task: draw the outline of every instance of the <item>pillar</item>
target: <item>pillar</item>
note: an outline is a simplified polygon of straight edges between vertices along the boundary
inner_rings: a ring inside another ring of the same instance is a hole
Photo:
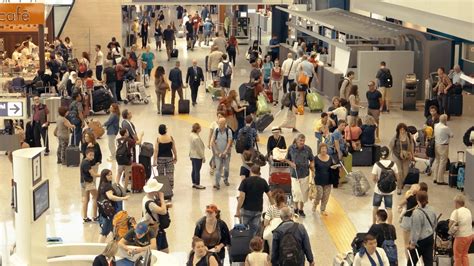
[[[288,27],[286,24],[287,20],[288,22],[289,14],[284,11],[277,9],[276,6],[272,6],[272,35],[274,35],[278,36],[279,42],[282,43],[286,43],[286,41],[288,37]],[[284,8],[289,8],[285,4]]]

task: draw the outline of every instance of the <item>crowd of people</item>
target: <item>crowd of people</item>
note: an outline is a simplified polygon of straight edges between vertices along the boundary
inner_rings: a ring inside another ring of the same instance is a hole
[[[360,118],[361,101],[357,85],[353,85],[354,73],[350,70],[340,84],[340,95],[332,99],[331,106],[314,122],[314,133],[318,144],[314,150],[307,144],[309,136],[300,133],[290,143],[281,135],[282,127],[295,128],[295,114],[303,114],[306,94],[311,92],[311,84],[319,80],[317,51],[308,52],[304,43],[300,44],[296,60],[291,52],[280,66],[277,35],[271,38],[268,55],[263,54],[258,42],[251,45],[245,56],[251,67],[248,83],[243,96],[232,82],[233,69],[240,53],[238,44],[229,27],[216,32],[208,8],[189,16],[183,8],[177,13],[180,23],[177,29],[172,22],[163,29],[163,11],[133,21],[132,29],[135,39],[125,56],[118,42],[113,37],[104,56],[101,45],[96,45],[93,59],[84,51],[78,59],[72,55],[72,41],[58,39],[48,49],[50,54],[45,73],[38,73],[38,80],[56,87],[61,94],[71,96],[69,107],[60,107],[54,135],[58,138],[57,164],[66,164],[65,153],[69,141],[80,147],[82,158],[80,165],[80,179],[82,195],[82,217],[85,224],[96,220],[100,225],[100,242],[105,242],[112,232],[114,237],[93,265],[109,265],[116,254],[130,261],[150,248],[169,252],[166,230],[171,227],[168,213],[173,206],[162,190],[166,184],[174,189],[174,168],[179,156],[175,141],[163,123],[159,127],[151,159],[156,167],[156,177],[147,176],[141,208],[143,216],[135,226],[126,222],[124,234],[118,236],[119,218],[128,217],[121,201],[127,201],[133,165],[138,162],[144,134],[136,128],[131,110],[121,108],[123,86],[128,81],[143,78],[145,85],[154,84],[157,98],[157,114],[161,113],[167,91],[171,91],[171,104],[175,104],[176,93],[183,100],[183,89],[190,86],[192,106],[196,106],[198,91],[208,73],[221,92],[215,120],[211,125],[207,140],[202,138],[202,126],[196,122],[191,127],[189,141],[189,157],[192,165],[191,182],[193,190],[207,189],[201,183],[201,168],[206,161],[205,148],[211,149],[212,157],[208,160],[214,180],[213,189],[218,192],[222,184],[229,186],[231,156],[234,146],[242,158],[235,216],[248,228],[252,237],[249,246],[251,251],[246,258],[246,265],[303,265],[306,259],[312,266],[316,264],[306,228],[298,220],[306,217],[305,204],[311,202],[313,212],[319,211],[322,216],[328,216],[327,208],[331,190],[348,181],[344,169],[347,158],[361,151],[362,147],[376,147],[379,140],[380,113],[389,111],[389,99],[392,77],[386,63],[382,62],[374,80],[367,84],[367,116]],[[399,206],[404,248],[415,266],[419,253],[426,265],[432,265],[435,228],[438,218],[433,207],[428,204],[428,185],[423,182],[413,185],[404,193],[405,180],[415,160],[415,147],[435,140],[432,162],[433,183],[446,185],[445,167],[453,134],[448,125],[449,116],[445,114],[445,96],[452,82],[440,67],[440,80],[436,87],[440,106],[429,106],[430,114],[422,131],[427,138],[420,143],[405,123],[399,123],[389,144],[380,148],[380,160],[373,161],[371,175],[374,182],[372,225],[363,240],[363,247],[356,251],[354,265],[396,265],[397,256],[393,254],[397,233],[394,226],[393,197],[395,191],[401,200]],[[231,230],[215,203],[206,205],[205,215],[196,222],[188,265],[221,265],[225,258],[225,249],[232,245]],[[281,162],[289,165],[291,179],[291,192],[275,189],[262,175],[258,147],[260,138],[255,126],[258,110],[257,101],[259,97],[289,110],[283,125],[271,128],[272,135],[267,142],[265,163]],[[86,129],[94,84],[105,84],[113,96],[109,117],[104,124],[108,141],[109,161],[117,164],[116,175],[109,169],[98,170],[104,155],[93,131]],[[164,42],[169,61],[182,26],[189,50],[193,50],[196,42],[210,47],[204,71],[194,59],[183,76],[179,60],[167,75],[164,66],[155,66],[156,60],[147,38],[153,34],[158,50]],[[473,239],[471,213],[465,206],[464,197],[457,195],[454,200],[455,208],[450,218],[450,225],[459,229],[453,234],[455,265],[469,265],[467,251]],[[35,97],[31,122],[32,134],[30,146],[42,146],[41,139],[49,154],[47,114],[51,111]],[[28,38],[16,51],[14,61],[35,51],[35,47]],[[269,204],[264,214],[265,197]],[[284,156],[274,154],[285,149]],[[141,53],[137,43],[142,38]],[[157,18],[150,27],[151,17]],[[92,211],[87,210],[91,200]],[[294,255],[292,262],[287,255]]]

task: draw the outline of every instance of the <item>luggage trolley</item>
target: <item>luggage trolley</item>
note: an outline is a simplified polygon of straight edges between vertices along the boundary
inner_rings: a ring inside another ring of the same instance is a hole
[[[287,202],[290,207],[292,204],[291,178],[290,167],[288,163],[280,161],[272,160],[269,163],[269,185],[271,190],[282,189],[286,193],[287,197]]]

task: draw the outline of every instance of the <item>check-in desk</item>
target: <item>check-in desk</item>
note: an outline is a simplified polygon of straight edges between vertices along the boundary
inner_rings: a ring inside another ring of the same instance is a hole
[[[324,95],[330,99],[335,96],[339,96],[339,90],[338,85],[340,80],[343,78],[344,74],[338,70],[334,69],[336,68],[331,67],[323,66],[325,67],[320,67],[321,71],[320,70],[320,75],[322,80],[320,89]]]
[[[466,153],[466,158],[465,175],[464,191],[467,196],[470,200],[474,201],[474,149],[472,148],[467,148]]]

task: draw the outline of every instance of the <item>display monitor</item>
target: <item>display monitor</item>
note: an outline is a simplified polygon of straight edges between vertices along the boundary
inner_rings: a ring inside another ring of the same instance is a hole
[[[239,14],[240,17],[242,18],[247,17],[247,12],[241,11]]]
[[[33,190],[33,209],[34,221],[36,221],[42,214],[48,210],[50,205],[49,198],[49,180],[45,180]]]

